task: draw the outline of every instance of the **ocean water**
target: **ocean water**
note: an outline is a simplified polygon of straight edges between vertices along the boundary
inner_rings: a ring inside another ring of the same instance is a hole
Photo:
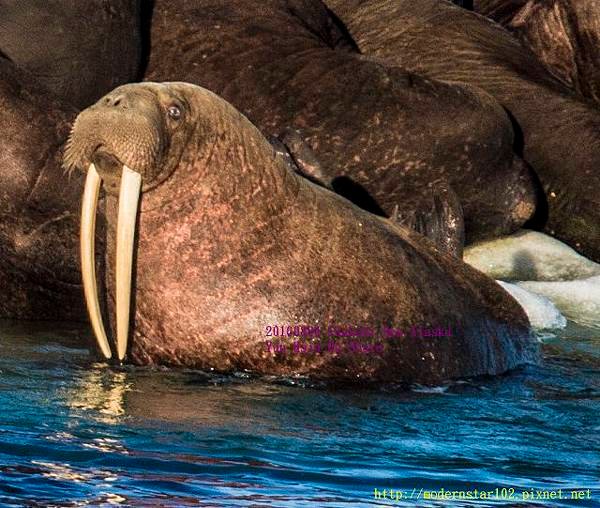
[[[600,330],[570,324],[563,331],[543,334],[544,361],[538,366],[529,366],[498,378],[471,380],[434,388],[403,391],[395,388],[331,390],[310,386],[300,380],[253,380],[242,374],[225,378],[197,372],[108,367],[94,361],[86,348],[89,332],[68,324],[0,322],[0,506],[240,506],[244,507],[475,506],[600,506]],[[440,497],[455,491],[455,501]]]

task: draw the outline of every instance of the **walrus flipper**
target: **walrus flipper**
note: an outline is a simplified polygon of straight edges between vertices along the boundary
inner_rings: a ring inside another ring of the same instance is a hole
[[[276,157],[280,157],[284,162],[289,171],[293,173],[302,174],[302,172],[297,165],[288,149],[284,143],[280,139],[280,138],[274,135],[269,135],[267,138],[274,150]]]
[[[447,183],[438,182],[431,185],[425,192],[407,193],[407,199],[395,206],[390,219],[399,224],[414,230],[433,241],[438,249],[462,260],[465,237],[465,228],[462,207],[456,194]]]
[[[318,184],[332,190],[332,180],[325,173],[320,162],[312,149],[304,139],[300,131],[292,128],[286,128],[277,139],[285,148],[294,163],[295,171],[301,175]]]

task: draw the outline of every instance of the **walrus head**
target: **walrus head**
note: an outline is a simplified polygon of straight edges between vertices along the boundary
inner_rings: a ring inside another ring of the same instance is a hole
[[[125,166],[141,176],[145,190],[156,186],[167,178],[178,164],[186,141],[186,130],[181,128],[190,113],[190,106],[183,93],[178,92],[176,85],[166,85],[148,84],[148,86],[121,86],[79,114],[74,124],[65,154],[65,166],[70,170],[80,167],[88,167],[92,164],[103,182],[107,192],[117,194]]]
[[[176,86],[149,85],[132,88],[127,86],[119,87],[80,114],[74,123],[65,154],[65,166],[71,171],[78,167],[88,168],[82,208],[81,233],[81,257],[84,292],[93,329],[101,349],[108,360],[112,355],[101,316],[95,272],[94,245],[96,212],[101,183],[109,194],[119,194],[116,268],[117,276],[116,295],[117,349],[119,360],[123,360],[127,351],[135,229],[140,193],[158,185],[170,175],[179,162],[186,139],[186,129],[180,128],[186,116],[190,114],[190,107],[183,94],[178,92]]]
[[[185,92],[189,85],[147,83],[142,85],[127,85],[117,88],[80,114],[74,123],[65,154],[64,165],[70,172],[78,168],[87,171],[82,208],[80,247],[84,293],[94,333],[105,358],[110,359],[112,355],[101,315],[95,271],[95,225],[99,194],[102,183],[107,194],[119,196],[116,249],[116,336],[118,359],[124,360],[128,344],[132,276],[136,221],[141,193],[151,190],[166,180],[180,163],[191,130],[185,126],[195,123],[195,114],[186,98]]]
[[[182,224],[196,223],[195,233],[187,246],[205,254],[214,244],[213,240],[229,227],[240,228],[262,218],[256,213],[249,217],[248,211],[256,202],[261,190],[270,191],[287,172],[274,170],[263,158],[258,164],[253,157],[271,147],[254,126],[230,105],[207,90],[187,83],[141,83],[121,86],[81,113],[74,123],[64,158],[65,169],[87,171],[82,208],[80,247],[84,293],[93,330],[106,359],[113,357],[101,315],[95,269],[95,225],[100,191],[103,186],[106,193],[106,216],[109,240],[115,243],[116,256],[111,257],[112,246],[107,243],[108,269],[114,268],[114,281],[110,278],[109,289],[114,295],[116,319],[112,322],[119,361],[127,355],[135,253],[138,266],[148,260],[143,256],[156,247],[151,231],[172,232],[175,238]],[[221,240],[204,262],[211,261],[228,247]],[[272,217],[274,205],[263,206],[265,217]],[[144,270],[145,281],[151,276]],[[242,177],[236,177],[234,172],[243,173]]]

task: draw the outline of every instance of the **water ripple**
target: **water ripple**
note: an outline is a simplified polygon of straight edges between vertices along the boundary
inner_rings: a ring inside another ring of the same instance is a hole
[[[252,379],[247,376],[216,376],[198,372],[108,367],[93,362],[82,345],[87,332],[55,325],[29,329],[17,324],[1,324],[0,337],[0,506],[304,506],[359,507],[391,504],[374,498],[374,489],[424,490],[489,490],[511,488],[521,491],[590,489],[594,499],[577,501],[577,506],[596,506],[600,503],[599,464],[600,361],[597,332],[571,326],[559,335],[544,338],[545,361],[500,378],[462,381],[434,388],[413,387],[407,391],[389,387],[367,390],[330,390],[298,380]],[[571,506],[567,501],[524,501],[520,498],[506,501],[458,501],[452,506]],[[442,501],[405,499],[390,503],[394,506],[446,506]]]

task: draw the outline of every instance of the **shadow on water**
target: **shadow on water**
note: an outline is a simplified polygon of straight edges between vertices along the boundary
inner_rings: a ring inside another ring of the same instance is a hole
[[[600,495],[598,480],[599,455],[600,361],[598,331],[572,326],[560,335],[546,335],[544,362],[498,378],[401,391],[392,388],[331,390],[309,388],[292,379],[269,382],[248,379],[248,375],[217,376],[202,372],[109,367],[93,361],[82,344],[88,332],[75,326],[0,324],[0,505],[122,504],[129,506],[366,506],[390,504],[374,498],[374,489],[396,489],[408,493],[422,488],[426,491],[513,488],[520,497],[524,491],[589,489],[595,500],[580,499],[575,506],[594,506]],[[440,502],[398,500],[393,506],[448,506]],[[477,506],[516,505],[520,498],[509,501],[479,502]],[[573,506],[569,502],[552,500],[546,506]],[[464,501],[455,506],[474,506]]]

